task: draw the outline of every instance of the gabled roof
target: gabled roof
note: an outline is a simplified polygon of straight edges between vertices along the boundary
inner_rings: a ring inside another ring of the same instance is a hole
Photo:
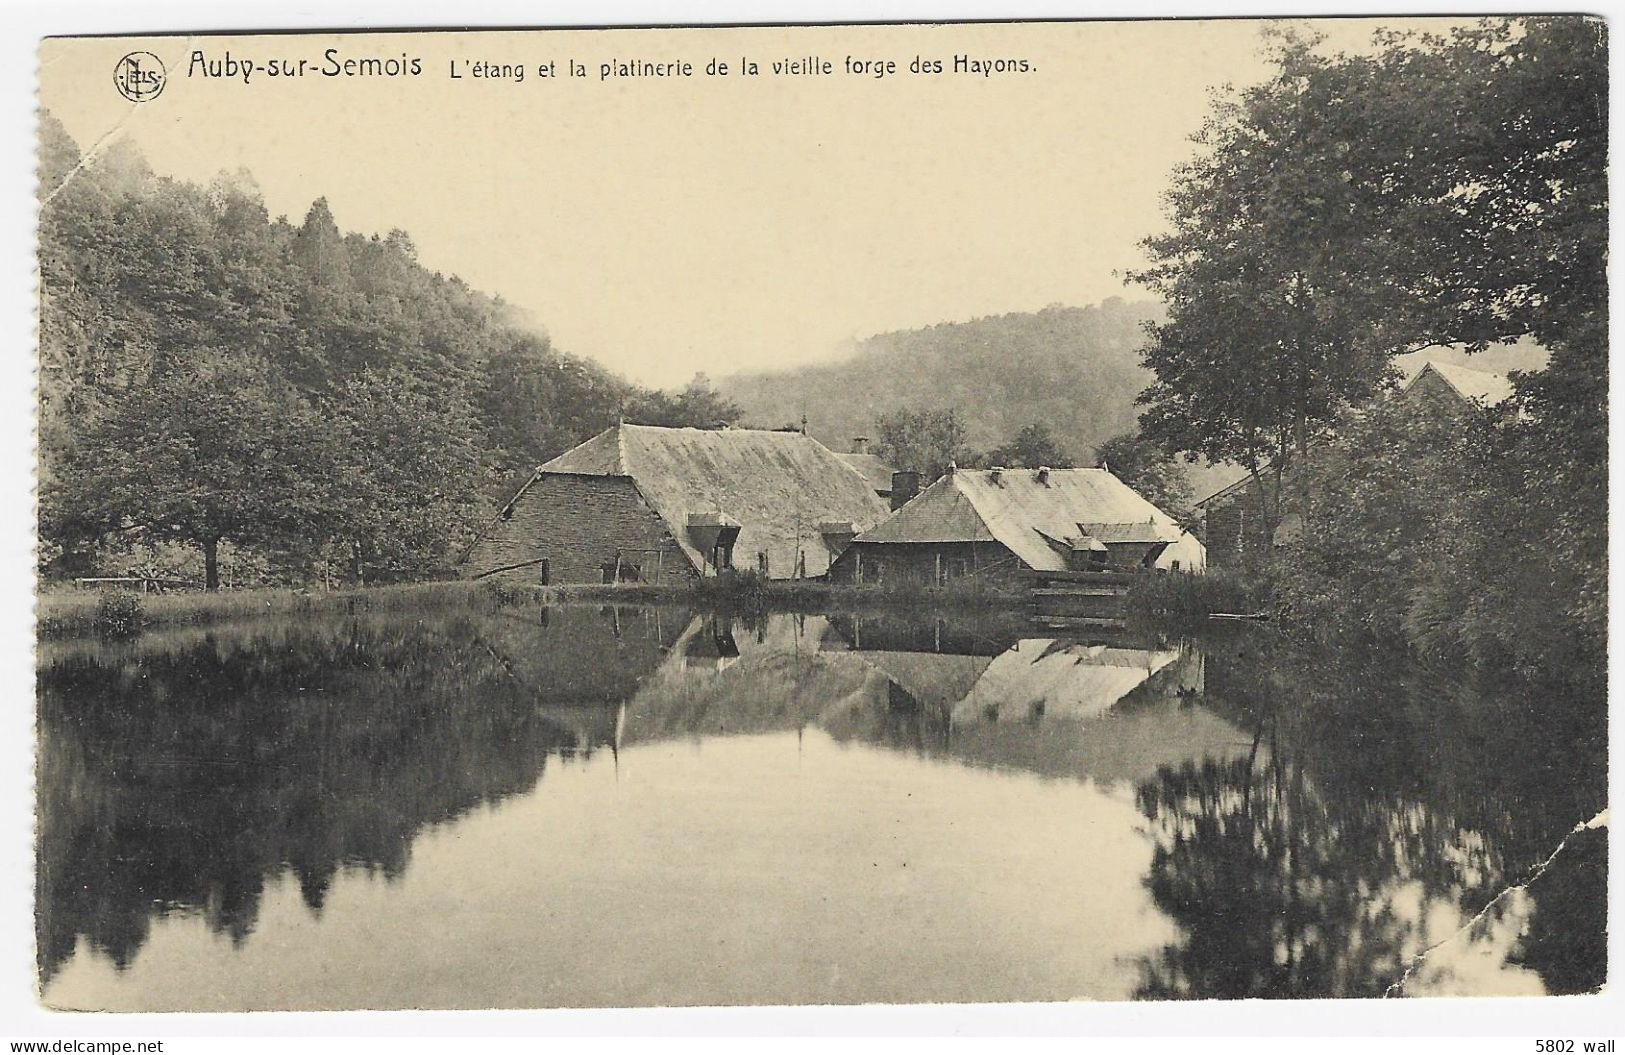
[[[1063,570],[1066,558],[1047,539],[1070,540],[1092,526],[1104,530],[1106,525],[1145,525],[1137,528],[1113,528],[1114,533],[1172,543],[1182,536],[1176,522],[1105,469],[1001,470],[957,470],[941,478],[878,527],[859,535],[855,542],[872,543],[998,541],[1030,567],[1042,570]]]
[[[950,710],[971,693],[994,661],[994,657],[989,656],[897,651],[864,651],[855,653],[864,661],[878,670],[918,702]]]
[[[1402,391],[1408,391],[1425,373],[1433,372],[1465,400],[1479,402],[1492,408],[1512,397],[1514,391],[1510,378],[1505,374],[1435,361],[1428,361],[1403,386]]]
[[[978,718],[990,706],[997,708],[1002,718],[1019,717],[1030,713],[1034,704],[1044,704],[1046,716],[1079,719],[1097,718],[1181,656],[1177,650],[1154,651],[1044,639],[1027,639],[994,659],[974,689],[955,705],[952,716],[960,721]]]
[[[809,576],[825,573],[829,558],[818,528],[822,522],[849,523],[860,532],[882,521],[888,509],[864,480],[818,441],[799,432],[738,429],[707,430],[620,424],[541,466],[537,473],[629,476],[697,569],[706,561],[689,536],[691,517],[721,514],[742,526],[733,550],[736,567],[753,568],[757,552],[768,552],[770,573],[781,578],[793,573],[799,543]]]
[[[994,537],[968,497],[951,483],[953,476],[945,476],[927,488],[914,499],[876,527],[859,535],[854,541],[886,543],[897,542],[924,543],[990,541]]]
[[[864,477],[873,491],[891,493],[893,468],[873,454],[852,452],[834,452],[836,457]]]
[[[1252,474],[1238,467],[1241,475],[1234,480],[1213,492],[1206,497],[1194,503],[1195,507],[1202,508],[1215,500],[1231,496],[1246,488],[1253,480]],[[1269,463],[1267,461],[1260,469],[1267,468]]]

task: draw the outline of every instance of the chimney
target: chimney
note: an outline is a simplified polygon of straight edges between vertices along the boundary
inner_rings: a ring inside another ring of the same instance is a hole
[[[868,450],[869,438],[865,436],[859,436],[852,439],[852,452],[859,454],[867,454]]]
[[[911,470],[899,470],[892,473],[892,483],[890,499],[890,507],[894,511],[900,508],[918,494],[919,488],[919,472]]]
[[[832,558],[838,556],[845,550],[857,533],[855,526],[851,521],[826,521],[818,524],[818,530]]]
[[[989,480],[994,483],[999,483],[1003,472],[1003,466],[997,465],[993,465],[989,471]]]
[[[1051,469],[1047,466],[1040,466],[1036,473],[1036,478],[1039,483],[1047,486]]]

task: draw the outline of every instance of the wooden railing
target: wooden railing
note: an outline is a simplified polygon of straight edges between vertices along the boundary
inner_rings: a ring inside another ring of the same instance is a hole
[[[106,577],[79,577],[74,580],[76,586],[88,588],[97,588],[109,586],[128,586],[132,588],[139,587],[141,593],[160,592],[172,589],[190,590],[201,589],[203,584],[193,580],[172,577],[154,576],[108,576]]]

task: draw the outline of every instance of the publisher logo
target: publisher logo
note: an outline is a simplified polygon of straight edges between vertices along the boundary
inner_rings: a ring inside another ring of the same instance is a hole
[[[114,83],[121,95],[133,102],[148,102],[161,94],[166,82],[166,70],[163,63],[156,55],[146,51],[135,51],[125,55],[115,64]]]

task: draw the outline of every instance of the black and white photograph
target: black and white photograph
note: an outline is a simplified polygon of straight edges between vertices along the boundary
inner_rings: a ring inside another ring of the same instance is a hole
[[[406,1011],[1020,1004],[1250,1002],[1260,1022],[1289,1001],[1562,996],[1581,1011],[1608,986],[1608,30],[1602,16],[1536,14],[249,33],[57,36],[38,42],[31,1002],[52,1013]]]

